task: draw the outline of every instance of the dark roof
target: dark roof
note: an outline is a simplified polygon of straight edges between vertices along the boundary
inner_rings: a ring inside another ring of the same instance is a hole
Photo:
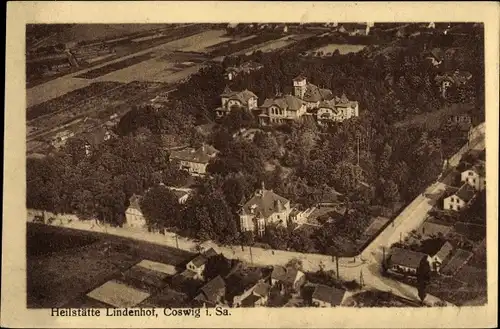
[[[246,89],[242,91],[233,91],[225,90],[221,95],[221,97],[227,97],[230,99],[234,99],[239,101],[244,104],[248,103],[248,100],[252,98],[257,98],[257,96],[252,92],[247,89]]]
[[[206,263],[207,262],[207,258],[203,255],[199,254],[201,255],[196,256],[191,262],[196,266],[198,267]]]
[[[479,164],[475,164],[470,170],[474,171],[475,173],[484,178],[485,176],[485,168],[484,164],[483,164],[477,163]]]
[[[331,99],[321,101],[318,106],[318,108],[322,108],[322,107],[326,108],[335,109],[339,107],[355,107],[358,103],[355,101],[350,101],[345,94],[341,94],[343,95],[341,97],[337,97],[337,96]]]
[[[273,98],[275,99],[266,99],[261,107],[266,108],[267,108],[274,105],[277,106],[282,109],[292,110],[297,111],[304,105],[304,102],[298,98],[294,96],[290,95],[284,95],[284,96]]]
[[[220,294],[225,292],[221,291],[221,290],[225,289],[226,285],[224,281],[220,275],[219,275],[213,279],[201,288],[201,290],[206,298],[207,301],[211,302],[215,302]]]
[[[276,280],[281,281],[292,284],[294,283],[296,277],[299,270],[293,267],[289,267],[287,268],[280,266],[274,266],[271,274],[271,278]]]
[[[293,77],[293,81],[301,81],[306,79],[307,78],[302,75],[300,75],[298,76],[294,78]]]
[[[210,258],[214,256],[216,256],[219,254],[213,249],[215,248],[212,248],[208,249],[205,253],[204,251],[204,255],[206,258]]]
[[[170,189],[170,190],[177,198],[178,199],[179,199],[188,194],[189,194],[189,192],[175,189]]]
[[[285,204],[289,202],[289,200],[285,198],[278,195],[271,190],[259,189],[251,199],[246,202],[241,211],[245,214],[252,214],[252,205],[253,207],[253,213],[262,215],[265,219],[275,212],[281,211],[280,208],[284,207]]]
[[[418,268],[423,258],[427,257],[427,255],[423,253],[401,248],[391,248],[391,254],[390,258],[391,264],[403,266],[413,268]]]
[[[345,292],[346,291],[336,288],[320,284],[318,285],[317,285],[313,293],[312,298],[315,299],[325,302],[327,302],[334,306],[340,305],[344,296]]]
[[[253,293],[259,296],[263,297],[268,295],[271,287],[270,286],[269,284],[262,282],[258,282],[260,283],[257,283],[253,291]]]
[[[171,151],[170,156],[171,159],[176,159],[186,161],[201,163],[208,163],[213,156],[215,156],[218,151],[210,145],[204,145],[199,148],[195,150],[194,148],[188,148],[181,150],[175,150]]]
[[[457,197],[466,202],[468,202],[474,197],[476,192],[475,191],[473,187],[466,183],[465,182],[455,194]]]
[[[241,305],[244,307],[254,307],[256,302],[262,298],[262,297],[257,296],[253,294],[251,294],[246,297],[246,298],[241,301]]]
[[[98,128],[90,132],[85,133],[81,136],[86,142],[93,146],[96,146],[100,144],[105,140],[106,134],[108,131],[106,128],[102,127],[98,127]]]
[[[331,99],[333,95],[332,91],[328,89],[323,89],[313,84],[309,83],[307,83],[306,90],[304,94],[303,100],[309,102],[319,102],[319,101]]]
[[[453,250],[453,246],[448,242],[445,242],[439,251],[434,255],[442,260],[443,260],[448,257]]]

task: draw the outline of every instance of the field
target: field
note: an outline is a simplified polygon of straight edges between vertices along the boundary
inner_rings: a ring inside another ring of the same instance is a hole
[[[96,300],[119,308],[126,307],[133,307],[135,306],[150,296],[149,293],[139,290],[133,287],[114,280],[105,283],[101,286],[95,289],[86,295]]]
[[[270,42],[256,48],[252,48],[251,50],[245,52],[246,56],[250,54],[254,51],[271,52],[285,47],[297,42],[294,40],[289,36],[287,36],[287,37]]]
[[[332,54],[337,50],[339,50],[339,53],[343,55],[343,54],[352,53],[358,52],[362,50],[366,47],[365,45],[361,45],[341,44],[329,44],[315,49],[308,52],[311,54],[315,54],[319,52],[321,52],[326,55],[328,54]]]
[[[77,78],[94,79],[101,76],[108,74],[115,71],[120,70],[139,63],[147,60],[151,58],[151,53],[148,53],[128,58],[124,60],[112,63],[113,64],[106,65],[96,69],[88,71],[82,74],[76,76]]]
[[[264,34],[260,34],[255,37],[244,40],[240,40],[240,42],[236,43],[227,43],[213,49],[209,53],[212,57],[225,56],[231,54],[236,55],[245,53],[251,49],[248,48],[252,48],[269,41],[281,38],[283,35],[276,33],[266,33]]]
[[[97,82],[99,83],[94,83],[86,87],[72,91],[60,97],[38,104],[27,109],[27,120],[29,121],[44,115],[60,111],[70,107],[77,107],[79,103],[86,101],[91,98],[113,89],[122,85],[122,84],[114,82]]]
[[[28,308],[43,308],[63,306],[76,299],[81,299],[86,294],[109,280],[120,277],[121,273],[144,258],[176,266],[183,266],[193,255],[187,252],[175,249],[103,234],[66,229],[30,223],[27,228],[27,280]]]

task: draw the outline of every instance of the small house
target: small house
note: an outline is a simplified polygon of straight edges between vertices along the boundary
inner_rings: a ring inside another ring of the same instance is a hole
[[[188,148],[180,150],[175,150],[171,151],[170,157],[170,161],[178,161],[180,169],[186,171],[193,176],[202,176],[206,175],[207,171],[206,170],[209,163],[218,154],[218,150],[209,145],[203,145],[197,149],[192,148]]]
[[[233,297],[233,307],[250,307],[265,306],[268,300],[269,294],[271,287],[268,283],[266,283],[261,280],[247,290],[243,292],[243,294]]]
[[[392,272],[401,274],[406,275],[416,276],[418,272],[422,265],[426,262],[428,257],[425,253],[417,252],[411,250],[399,248],[392,248],[387,260],[388,270]]]
[[[134,194],[130,199],[130,204],[125,213],[126,221],[126,226],[132,228],[142,228],[146,227],[146,221],[140,207],[141,196]]]
[[[438,252],[430,258],[430,263],[432,264],[431,269],[436,272],[439,272],[442,264],[451,254],[453,250],[453,246],[449,242],[445,242]]]
[[[195,303],[201,306],[206,307],[214,307],[220,305],[224,305],[225,303],[226,286],[225,282],[222,277],[219,275],[213,279],[206,284],[201,288],[199,293],[194,299]]]
[[[459,189],[456,193],[444,199],[443,204],[443,209],[446,210],[459,211],[466,207],[476,195],[476,190],[468,183],[464,183]]]
[[[205,270],[205,266],[208,260],[208,258],[201,254],[192,259],[186,266],[186,269],[195,273],[194,277],[192,278],[196,279],[203,280],[204,270]]]
[[[227,87],[221,95],[221,106],[215,109],[216,115],[218,117],[222,117],[229,114],[234,107],[241,108],[251,111],[257,107],[258,97],[252,92],[246,89],[242,91],[232,91]]]
[[[484,164],[478,163],[471,168],[462,172],[461,175],[461,181],[471,186],[477,191],[481,191],[485,189],[486,182],[485,177],[485,169]]]
[[[271,282],[272,286],[278,286],[283,294],[286,290],[293,292],[299,292],[301,287],[304,285],[306,279],[305,274],[301,271],[293,267],[274,266],[271,275]]]
[[[338,306],[342,303],[345,293],[345,291],[337,288],[319,284],[315,288],[312,297],[312,305],[316,307],[333,307]]]

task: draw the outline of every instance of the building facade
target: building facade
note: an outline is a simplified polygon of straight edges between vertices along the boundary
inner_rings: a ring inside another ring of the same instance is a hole
[[[185,170],[193,176],[205,176],[207,172],[207,167],[211,160],[215,158],[219,151],[209,145],[204,145],[197,149],[192,148],[188,148],[181,150],[175,151],[171,151],[170,157],[170,161],[177,161],[181,170]]]
[[[245,109],[251,111],[257,107],[258,97],[252,92],[246,89],[242,91],[233,91],[226,89],[221,95],[221,106],[215,110],[217,117],[222,117],[230,113],[232,108],[236,107]]]
[[[471,168],[461,173],[461,182],[463,182],[469,185],[475,189],[477,191],[481,191],[485,189],[486,182],[485,178],[485,174],[484,165],[476,165]]]

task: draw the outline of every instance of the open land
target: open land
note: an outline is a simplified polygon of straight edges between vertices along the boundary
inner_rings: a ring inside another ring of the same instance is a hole
[[[362,50],[366,47],[365,45],[361,45],[341,44],[330,44],[323,46],[310,51],[310,53],[315,53],[322,52],[325,54],[330,54],[336,51],[337,50],[339,50],[340,54],[345,54],[349,53],[358,52]]]
[[[62,306],[74,299],[91,291],[111,279],[120,277],[120,274],[143,259],[147,259],[176,266],[182,266],[193,256],[189,252],[162,246],[91,232],[87,232],[35,224],[28,224],[27,231],[27,268],[28,308]]]

